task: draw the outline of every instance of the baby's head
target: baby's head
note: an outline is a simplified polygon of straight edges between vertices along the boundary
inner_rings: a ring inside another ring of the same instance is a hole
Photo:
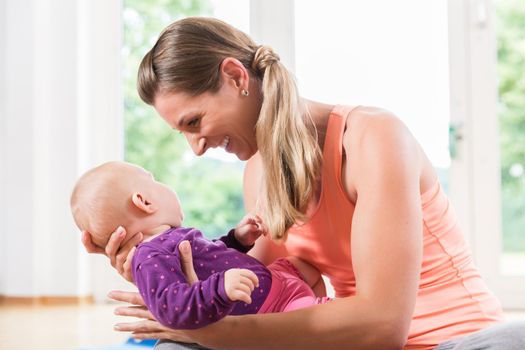
[[[174,227],[180,226],[183,219],[183,215],[181,207],[175,192],[165,185],[156,181],[151,173],[138,166],[129,163],[113,161],[105,163],[88,171],[80,177],[75,186],[71,198],[71,208],[74,219],[79,229],[88,231],[92,236],[93,242],[98,246],[104,248],[108,241],[111,233],[115,231],[118,226],[123,226],[126,230],[129,238],[139,231],[145,233],[162,225],[168,225]]]

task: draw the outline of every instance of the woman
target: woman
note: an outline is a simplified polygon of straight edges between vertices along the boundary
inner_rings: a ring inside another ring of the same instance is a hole
[[[475,349],[478,341],[485,348],[510,348],[525,344],[523,326],[498,326],[502,321],[501,307],[478,273],[448,200],[440,186],[434,169],[419,145],[403,123],[389,112],[371,107],[332,106],[300,98],[292,77],[270,48],[256,45],[247,35],[218,20],[206,18],[187,18],[169,25],[139,67],[138,91],[142,99],[153,106],[170,126],[182,132],[195,153],[200,156],[211,147],[221,147],[247,162],[244,177],[244,195],[247,211],[261,214],[273,239],[259,239],[251,254],[267,264],[282,256],[295,255],[314,265],[331,280],[338,298],[327,304],[287,313],[230,317],[200,330],[188,332],[170,330],[157,323],[146,310],[139,308],[120,308],[119,313],[150,319],[137,324],[120,325],[121,330],[134,331],[138,337],[155,337],[197,343],[213,348],[246,349],[320,349],[324,348],[383,349],[448,349],[462,342],[461,349]],[[122,230],[114,234],[106,252],[121,273],[129,278],[129,263],[134,242],[118,247],[126,233]],[[112,298],[143,306],[138,294],[117,292]],[[196,278],[191,266],[191,249],[184,247],[188,279],[191,283]],[[89,234],[83,236],[87,250],[94,251]],[[182,348],[175,343],[163,342],[161,349]]]

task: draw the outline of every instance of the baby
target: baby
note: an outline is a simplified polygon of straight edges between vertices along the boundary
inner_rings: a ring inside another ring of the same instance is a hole
[[[124,162],[109,162],[90,170],[78,180],[71,197],[71,207],[75,222],[80,229],[91,233],[93,242],[100,247],[105,247],[111,233],[120,225],[124,226],[128,234],[127,240],[141,231],[145,239],[137,247],[132,259],[132,271],[133,279],[149,310],[161,324],[174,329],[193,329],[202,327],[229,315],[234,315],[288,311],[330,301],[325,297],[316,297],[311,287],[322,282],[318,270],[300,259],[292,257],[279,259],[267,267],[256,259],[246,254],[253,246],[256,240],[263,232],[262,223],[258,217],[248,215],[226,235],[217,240],[206,239],[198,229],[181,227],[183,213],[177,196],[169,187],[156,181],[152,174],[140,167]],[[193,250],[193,262],[199,281],[191,285],[187,283],[181,267],[178,245],[183,240],[189,241]]]

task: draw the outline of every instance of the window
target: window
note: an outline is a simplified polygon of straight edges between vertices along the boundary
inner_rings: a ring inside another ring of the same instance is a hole
[[[503,253],[501,263],[502,273],[506,275],[525,275],[525,136],[525,84],[525,29],[525,3],[518,1],[496,1],[496,28],[498,56],[498,114],[500,130],[501,186],[502,229],[502,245]]]
[[[519,225],[522,219],[523,202],[519,200],[523,185],[523,178],[520,173],[520,166],[523,162],[523,153],[519,153],[520,141],[523,148],[522,132],[523,114],[519,114],[519,100],[523,98],[523,91],[520,87],[523,74],[523,53],[519,54],[523,46],[523,30],[520,21],[523,17],[523,6],[517,1],[493,1],[480,0],[471,2],[449,2],[449,20],[451,31],[451,63],[452,117],[461,121],[463,130],[460,145],[460,154],[465,164],[460,187],[465,194],[462,204],[472,238],[472,247],[477,264],[490,287],[500,298],[505,308],[522,308],[525,289],[525,260],[523,256],[523,235],[519,233]]]
[[[124,33],[122,54],[124,73],[125,160],[142,166],[152,172],[158,180],[169,185],[176,190],[185,213],[184,226],[199,227],[207,237],[215,237],[223,234],[240,220],[244,212],[242,196],[242,178],[243,164],[233,156],[225,154],[222,150],[209,150],[204,157],[195,157],[182,135],[171,130],[152,108],[141,101],[136,91],[136,76],[139,64],[145,53],[152,47],[163,28],[178,19],[189,16],[211,16],[222,19],[242,30],[247,32],[249,23],[248,2],[244,1],[180,0],[124,0],[123,9]]]

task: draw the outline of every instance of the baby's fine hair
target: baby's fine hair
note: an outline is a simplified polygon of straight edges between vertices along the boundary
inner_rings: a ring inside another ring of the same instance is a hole
[[[88,171],[79,178],[72,192],[70,200],[70,205],[74,220],[79,229],[88,231],[92,236],[94,243],[100,247],[105,247],[110,235],[124,219],[126,216],[126,209],[129,205],[129,200],[121,194],[127,193],[124,188],[118,172],[119,162],[107,162]]]
[[[184,92],[196,96],[205,92],[216,92],[220,87],[220,65],[226,57],[233,57],[240,61],[249,72],[250,76],[260,81],[263,100],[256,128],[257,147],[263,162],[263,190],[260,194],[261,214],[273,238],[278,240],[285,239],[285,231],[299,219],[303,219],[309,201],[315,192],[316,184],[320,170],[321,154],[314,125],[298,93],[293,76],[280,61],[279,57],[269,46],[259,46],[245,33],[217,19],[200,17],[190,17],[172,23],[161,34],[154,46],[144,57],[140,65],[138,75],[138,91],[141,98],[148,104],[154,104],[157,94],[169,92]]]

